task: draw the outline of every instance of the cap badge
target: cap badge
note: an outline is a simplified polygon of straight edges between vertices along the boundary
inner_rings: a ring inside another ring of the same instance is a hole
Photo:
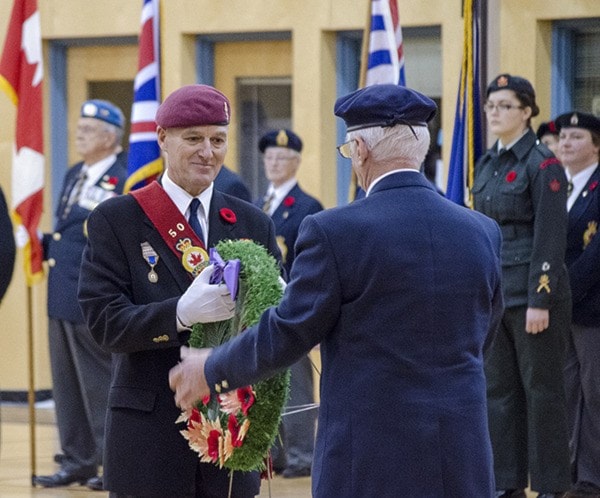
[[[280,130],[278,134],[277,133],[276,141],[277,145],[281,147],[287,147],[288,145],[289,139],[285,130]]]
[[[98,111],[98,109],[96,105],[92,103],[87,103],[83,106],[82,110],[82,114],[86,116],[93,117],[97,115]]]
[[[224,110],[226,118],[227,123],[228,122],[230,121],[228,105],[227,102],[223,102],[224,106]]]
[[[578,116],[577,114],[573,114],[570,119],[570,124],[576,126],[577,126],[579,121]]]
[[[504,87],[508,85],[508,78],[504,75],[497,78],[497,85],[500,87]]]

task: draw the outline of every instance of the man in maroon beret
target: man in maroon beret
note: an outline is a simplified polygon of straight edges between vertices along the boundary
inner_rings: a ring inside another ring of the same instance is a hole
[[[88,244],[83,257],[79,287],[80,305],[94,339],[113,354],[112,382],[108,405],[104,465],[104,485],[112,497],[226,497],[229,490],[229,471],[199,460],[179,431],[185,428],[175,423],[180,414],[168,385],[168,371],[179,362],[179,348],[187,343],[193,323],[220,321],[232,317],[234,305],[225,286],[211,285],[209,281],[214,269],[208,262],[207,250],[223,239],[251,239],[268,248],[272,255],[279,258],[273,221],[257,207],[216,190],[213,183],[226,158],[231,110],[227,97],[213,87],[205,85],[189,85],[176,90],[165,99],[156,114],[158,142],[164,154],[166,170],[161,179],[128,195],[106,201],[91,214],[88,221]],[[234,472],[231,497],[250,498],[260,493],[259,473]]]

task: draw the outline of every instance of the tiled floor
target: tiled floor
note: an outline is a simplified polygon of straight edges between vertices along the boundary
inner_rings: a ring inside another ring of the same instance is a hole
[[[35,488],[31,486],[32,466],[31,461],[29,411],[26,406],[18,405],[2,404],[0,411],[1,432],[0,447],[0,498],[46,497],[51,498],[101,498],[109,496],[107,492],[94,492],[82,486],[75,485],[64,488]],[[35,412],[36,423],[35,428],[35,473],[39,475],[50,474],[55,471],[55,465],[52,461],[52,455],[59,450],[53,412],[51,403],[38,403]],[[260,498],[310,498],[310,478],[288,479],[277,477],[270,484],[263,482]]]

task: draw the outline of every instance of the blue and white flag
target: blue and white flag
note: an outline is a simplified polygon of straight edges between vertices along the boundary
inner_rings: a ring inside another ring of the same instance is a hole
[[[464,23],[463,56],[459,88],[458,92],[449,169],[446,197],[456,203],[468,207],[472,207],[471,188],[473,183],[475,163],[482,154],[484,149],[482,126],[481,102],[482,94],[480,73],[481,65],[481,54],[480,21],[481,17],[480,0],[464,0]]]
[[[160,149],[157,142],[155,116],[160,102],[160,41],[159,18],[159,0],[143,0],[143,5],[141,19],[141,30],[139,40],[138,71],[134,83],[134,99],[131,115],[131,131],[129,139],[128,166],[128,178],[124,188],[125,193],[148,184],[163,172],[163,163]]]
[[[369,38],[368,45],[368,59],[365,82],[363,86],[368,86],[376,84],[394,84],[405,85],[403,43],[402,35],[398,13],[397,0],[371,0],[371,9],[370,24],[368,34]]]

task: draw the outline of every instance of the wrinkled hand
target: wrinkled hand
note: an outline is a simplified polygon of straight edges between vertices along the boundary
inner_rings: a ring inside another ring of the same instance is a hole
[[[210,394],[210,390],[208,386],[204,373],[204,367],[207,359],[210,355],[213,349],[203,349],[189,348],[185,346],[181,348],[181,362],[171,369],[169,373],[169,383],[170,387],[175,393],[175,404],[184,411],[188,411],[192,409],[197,401]]]
[[[214,266],[210,265],[203,270],[194,280],[190,286],[177,302],[177,317],[182,324],[188,327],[196,323],[207,323],[220,321],[229,319],[234,316],[235,304],[226,285],[220,284],[210,284],[209,282],[214,270]]]
[[[527,308],[526,313],[526,321],[525,328],[526,332],[532,334],[536,334],[542,332],[548,328],[549,324],[549,310],[545,309],[537,308]]]

